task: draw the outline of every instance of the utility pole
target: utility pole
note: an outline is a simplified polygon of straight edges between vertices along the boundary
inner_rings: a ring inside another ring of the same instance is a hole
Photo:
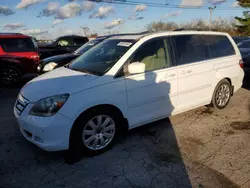
[[[211,6],[208,8],[210,13],[209,26],[209,30],[211,30],[212,22],[212,14],[213,12],[216,8],[216,6]]]
[[[87,35],[90,30],[88,27],[81,27],[83,30],[86,37],[87,37]]]

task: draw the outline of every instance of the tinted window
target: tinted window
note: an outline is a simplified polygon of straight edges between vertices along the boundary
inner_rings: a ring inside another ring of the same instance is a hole
[[[203,44],[198,35],[183,35],[179,36],[175,36],[173,37],[173,41],[175,45],[176,57],[176,61],[178,65],[181,65],[196,62],[205,60],[207,55],[207,47],[204,45]]]
[[[67,67],[71,69],[83,72],[85,72],[98,75],[102,75],[106,73],[127,51],[129,49],[132,47],[135,41],[133,40],[111,39],[113,40],[107,40],[92,48],[75,60],[70,64]]]
[[[229,37],[217,35],[206,35],[208,36],[203,36],[203,38],[205,41],[208,46],[209,44],[210,50],[211,58],[218,58],[233,55],[235,54],[235,51],[231,43],[228,38]]]
[[[32,39],[26,38],[7,38],[5,39],[0,39],[0,44],[4,51],[7,52],[34,52],[36,51],[34,45],[31,40]]]
[[[75,38],[73,41],[73,46],[81,46],[87,42],[87,39],[83,38]]]
[[[170,66],[170,59],[169,52],[164,49],[167,49],[168,49],[166,40],[160,39],[155,39],[148,42],[147,42],[138,49],[135,53],[133,57],[130,62],[131,63],[136,62],[140,62],[145,64],[145,71],[150,71],[165,68]]]

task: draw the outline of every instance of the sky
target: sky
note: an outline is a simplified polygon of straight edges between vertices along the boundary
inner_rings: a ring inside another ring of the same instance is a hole
[[[97,33],[103,35],[110,33],[125,33],[145,31],[148,24],[159,21],[167,22],[172,21],[182,23],[198,19],[209,20],[209,12],[208,7],[217,5],[213,13],[212,19],[230,19],[236,16],[241,16],[243,9],[240,8],[235,0],[149,0],[0,0],[0,32],[20,32],[24,34],[31,35],[43,39],[52,39],[62,35],[73,34],[85,35],[91,33]]]

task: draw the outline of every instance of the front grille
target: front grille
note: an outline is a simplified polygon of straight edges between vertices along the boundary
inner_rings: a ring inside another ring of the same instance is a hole
[[[16,111],[18,115],[22,115],[21,114],[27,105],[28,105],[29,101],[26,99],[20,94],[19,93],[15,106],[15,111]]]

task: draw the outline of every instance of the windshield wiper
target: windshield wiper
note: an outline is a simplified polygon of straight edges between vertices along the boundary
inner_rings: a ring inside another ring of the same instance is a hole
[[[90,72],[90,70],[82,69],[78,71],[82,72],[95,75],[99,76],[103,76],[102,75],[100,72],[94,71],[91,70]]]
[[[101,76],[102,76],[102,74],[96,71],[92,71],[92,69],[90,72],[90,70],[75,68],[70,68],[70,69],[81,72],[94,75]]]

